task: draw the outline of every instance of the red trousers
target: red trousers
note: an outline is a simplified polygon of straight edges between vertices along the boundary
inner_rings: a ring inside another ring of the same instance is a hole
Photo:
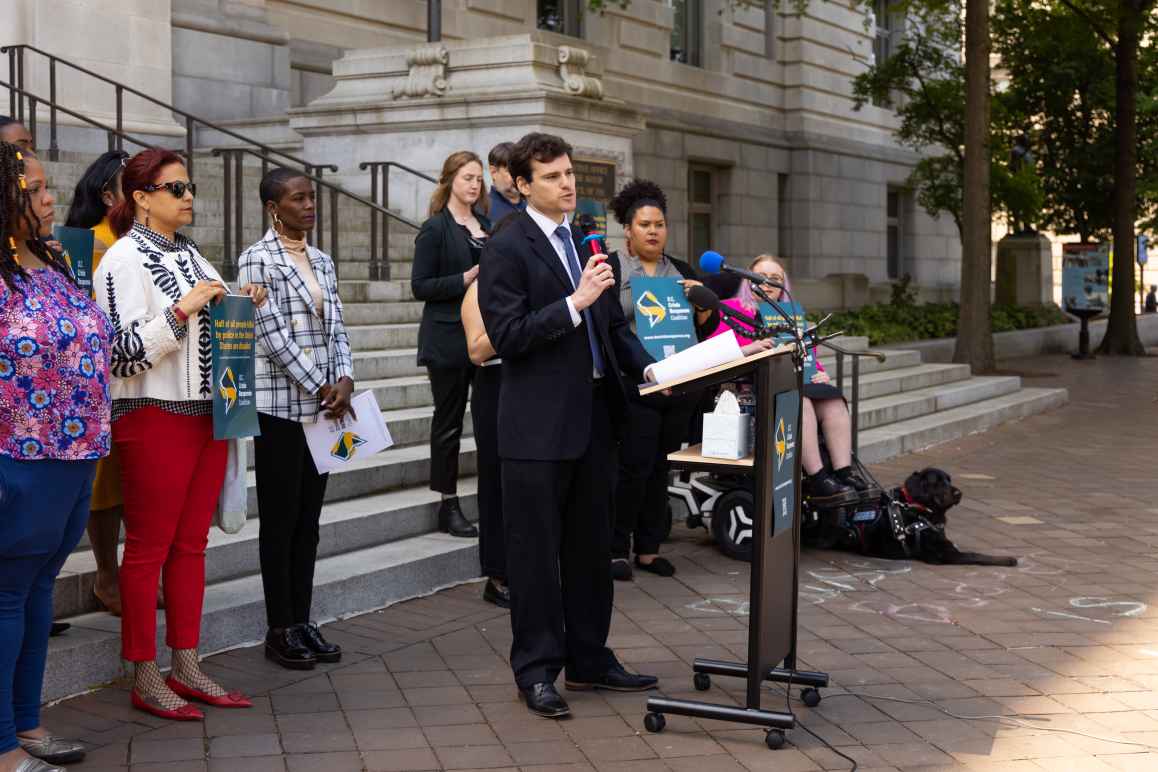
[[[113,423],[113,438],[120,456],[126,539],[120,574],[122,606],[122,658],[135,663],[156,659],[156,600],[159,577],[163,569],[167,644],[172,649],[197,649],[199,639],[205,579],[205,553],[207,537],[225,475],[227,442],[214,440],[211,416],[179,416],[151,406],[134,410]]]

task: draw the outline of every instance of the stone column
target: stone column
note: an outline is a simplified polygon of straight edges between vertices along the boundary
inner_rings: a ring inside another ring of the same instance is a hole
[[[91,0],[8,0],[0,5],[0,29],[5,30],[4,43],[21,43],[31,45],[141,91],[166,103],[171,102],[172,70],[171,0],[120,0],[96,3]],[[58,65],[56,76],[58,103],[112,127],[116,124],[115,87]],[[136,97],[125,95],[123,104],[124,128],[127,132],[155,137],[184,134],[167,111]],[[46,99],[49,95],[49,67],[40,56],[25,53],[25,89]],[[38,120],[42,122],[40,143],[47,145],[48,109],[38,111]],[[76,126],[79,121],[60,114],[59,121],[63,127]],[[8,80],[7,61],[0,61],[3,80]],[[103,145],[103,136],[92,135],[98,141]],[[0,108],[7,113],[7,103]]]

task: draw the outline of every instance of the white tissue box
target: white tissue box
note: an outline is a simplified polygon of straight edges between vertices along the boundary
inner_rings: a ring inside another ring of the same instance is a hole
[[[722,414],[713,412],[703,414],[703,436],[701,454],[706,457],[736,460],[746,457],[751,451],[751,438],[750,434],[751,416],[746,414]]]

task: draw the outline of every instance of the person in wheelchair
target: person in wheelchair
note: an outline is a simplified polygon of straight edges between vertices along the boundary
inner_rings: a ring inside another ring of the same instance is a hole
[[[804,491],[817,505],[851,498],[870,487],[852,465],[851,418],[841,390],[823,369],[814,349],[811,356],[816,366],[809,383],[804,384],[801,430],[801,459],[804,476]],[[778,285],[791,289],[787,275],[781,263],[772,255],[764,254],[754,259],[748,269],[770,280],[760,287],[771,300],[780,303],[785,293]],[[721,304],[750,317],[773,320],[776,313],[754,293],[751,282],[744,279],[735,298],[722,300]],[[711,338],[733,328],[745,354],[750,355],[770,348],[780,342],[773,339],[756,340],[745,335],[743,329],[753,329],[735,319],[730,326],[721,319]],[[820,441],[822,434],[828,458],[828,465],[822,455]],[[797,324],[803,324],[803,309],[797,306]]]

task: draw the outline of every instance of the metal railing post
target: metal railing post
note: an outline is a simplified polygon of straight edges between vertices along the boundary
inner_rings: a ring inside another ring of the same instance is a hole
[[[264,203],[258,201],[261,208],[262,224],[261,229],[262,237],[269,228],[269,215]],[[263,154],[261,168],[263,181],[269,170],[269,164],[267,159]]]
[[[390,252],[390,223],[388,218],[383,217],[383,237],[382,266],[380,272],[380,278],[388,281],[391,277]],[[382,185],[382,204],[383,209],[389,209],[389,188],[390,170],[389,163],[381,165]]]
[[[195,166],[194,147],[194,126],[192,117],[187,117],[185,126],[186,132],[186,142],[185,163],[190,180],[196,182],[194,164]],[[194,223],[196,220],[196,211],[197,207],[195,205],[194,212]]]
[[[118,133],[117,140],[117,150],[123,150],[123,142],[122,138],[123,128],[123,85],[117,84],[115,89],[116,97],[116,128]]]
[[[377,210],[371,209],[370,214],[370,240],[369,271],[368,278],[373,281],[380,278],[379,256],[377,251],[378,243],[378,223],[379,219]],[[378,194],[378,167],[371,163],[370,167],[371,189],[371,199],[375,204],[379,203]]]
[[[338,192],[338,188],[329,188],[331,217],[330,224],[330,252],[335,268],[335,276],[339,276],[340,270],[339,223]]]
[[[31,95],[28,97],[29,111],[28,122],[27,124],[30,135],[32,135],[34,146],[36,142],[37,132],[37,99]]]
[[[49,102],[50,112],[50,128],[49,159],[53,161],[58,160],[59,154],[57,116],[56,58],[51,58],[49,62],[49,76],[50,98]]]
[[[24,66],[23,47],[17,48],[16,62],[17,70],[15,84],[22,94],[26,93],[24,81]],[[13,117],[16,117],[19,121],[24,122],[25,118],[24,109],[24,101],[22,98],[17,100],[17,110]]]
[[[315,234],[316,242],[315,246],[320,250],[324,250],[325,206],[325,188],[319,183],[323,178],[324,172],[323,167],[314,167],[317,169],[316,176],[319,181],[315,192],[316,200],[316,213]],[[335,216],[331,213],[331,217]]]
[[[234,250],[227,258],[228,279],[232,280],[236,278],[237,267],[235,259],[239,255],[243,241],[244,178],[243,161],[243,151],[234,150],[235,176],[235,195],[234,200],[235,214],[234,229],[235,227]]]
[[[7,50],[9,65],[8,82],[16,87],[16,50],[13,46]],[[17,113],[17,92],[15,88],[9,88],[9,115],[14,117]]]
[[[227,153],[220,156],[223,164],[223,268],[228,264],[229,256],[232,252],[231,236],[232,232],[232,172],[229,157]]]
[[[860,357],[852,356],[852,386],[851,423],[852,453],[854,457],[859,457],[859,434],[858,430],[859,420],[859,389]]]

